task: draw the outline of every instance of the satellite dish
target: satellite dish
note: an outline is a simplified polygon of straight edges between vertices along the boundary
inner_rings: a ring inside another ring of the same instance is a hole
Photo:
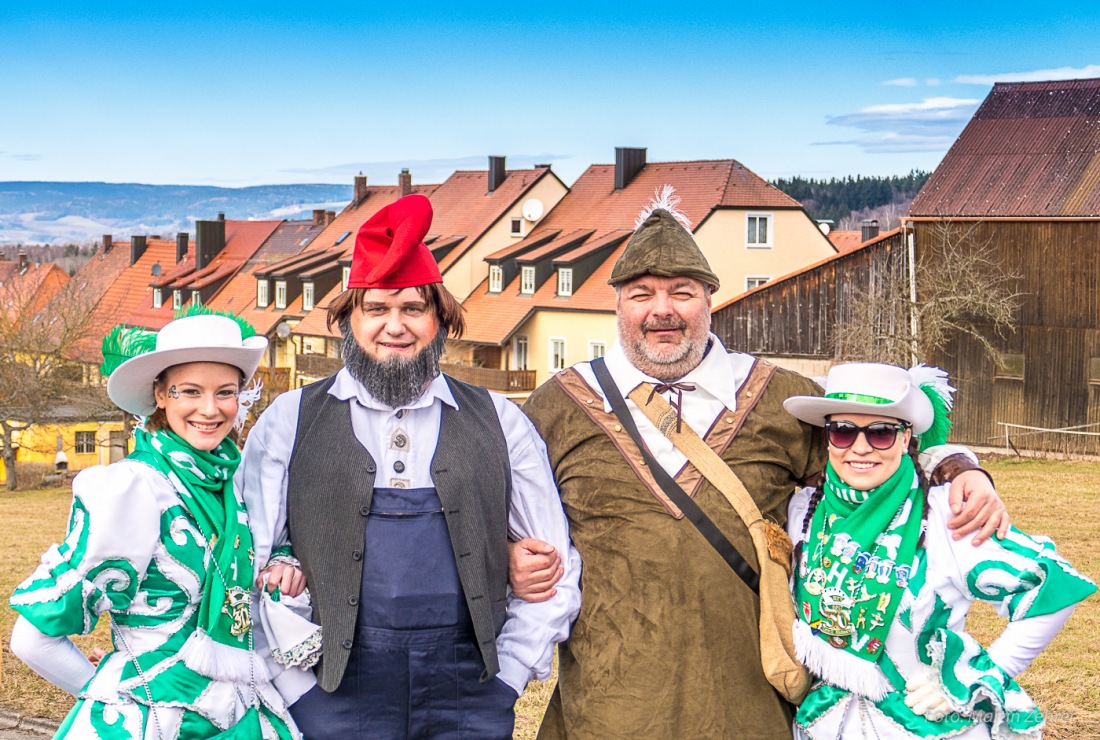
[[[276,336],[280,339],[284,340],[288,338],[291,332],[291,328],[288,323],[284,321],[279,323],[276,328]]]
[[[522,204],[521,211],[523,217],[527,220],[533,222],[538,220],[544,214],[544,207],[542,202],[536,198],[529,198]]]
[[[162,273],[162,268],[159,263],[155,263],[151,268],[151,272],[152,276],[160,276]]]

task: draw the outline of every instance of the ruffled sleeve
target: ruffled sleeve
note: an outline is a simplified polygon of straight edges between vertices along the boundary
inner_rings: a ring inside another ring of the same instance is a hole
[[[160,511],[154,486],[157,473],[134,462],[123,461],[109,466],[99,466],[83,471],[73,482],[73,498],[67,534],[63,543],[51,546],[42,557],[39,567],[17,587],[10,600],[10,605],[45,635],[58,636],[90,633],[103,610],[125,610],[134,598],[151,560],[160,535]]]

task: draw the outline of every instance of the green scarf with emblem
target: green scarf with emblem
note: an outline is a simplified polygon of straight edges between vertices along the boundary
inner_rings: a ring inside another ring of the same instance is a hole
[[[135,450],[132,457],[157,469],[169,479],[185,503],[207,544],[207,570],[203,583],[203,595],[198,614],[198,627],[214,641],[233,648],[249,649],[252,625],[250,607],[253,547],[244,505],[234,491],[233,476],[240,462],[240,452],[230,439],[225,439],[211,452],[197,450],[173,432],[166,429],[151,433],[139,428],[135,433]]]
[[[911,457],[903,454],[899,468],[883,485],[868,491],[858,491],[844,483],[831,466],[827,464],[823,498],[814,513],[803,549],[796,592],[801,619],[809,625],[815,636],[834,648],[866,661],[877,662],[882,655],[887,635],[906,585],[921,533],[924,497]]]

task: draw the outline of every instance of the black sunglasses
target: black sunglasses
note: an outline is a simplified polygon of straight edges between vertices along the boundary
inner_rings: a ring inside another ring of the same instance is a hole
[[[851,447],[856,441],[860,433],[863,433],[868,444],[873,448],[880,451],[892,448],[896,441],[898,433],[907,429],[909,425],[903,423],[881,422],[875,422],[865,426],[859,426],[849,421],[828,421],[825,426],[830,444],[839,449],[846,449]]]

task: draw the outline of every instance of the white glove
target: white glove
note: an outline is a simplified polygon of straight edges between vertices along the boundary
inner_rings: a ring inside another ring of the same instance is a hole
[[[938,721],[956,711],[942,688],[933,669],[928,669],[923,672],[913,676],[907,681],[905,703],[913,712],[933,722]]]

